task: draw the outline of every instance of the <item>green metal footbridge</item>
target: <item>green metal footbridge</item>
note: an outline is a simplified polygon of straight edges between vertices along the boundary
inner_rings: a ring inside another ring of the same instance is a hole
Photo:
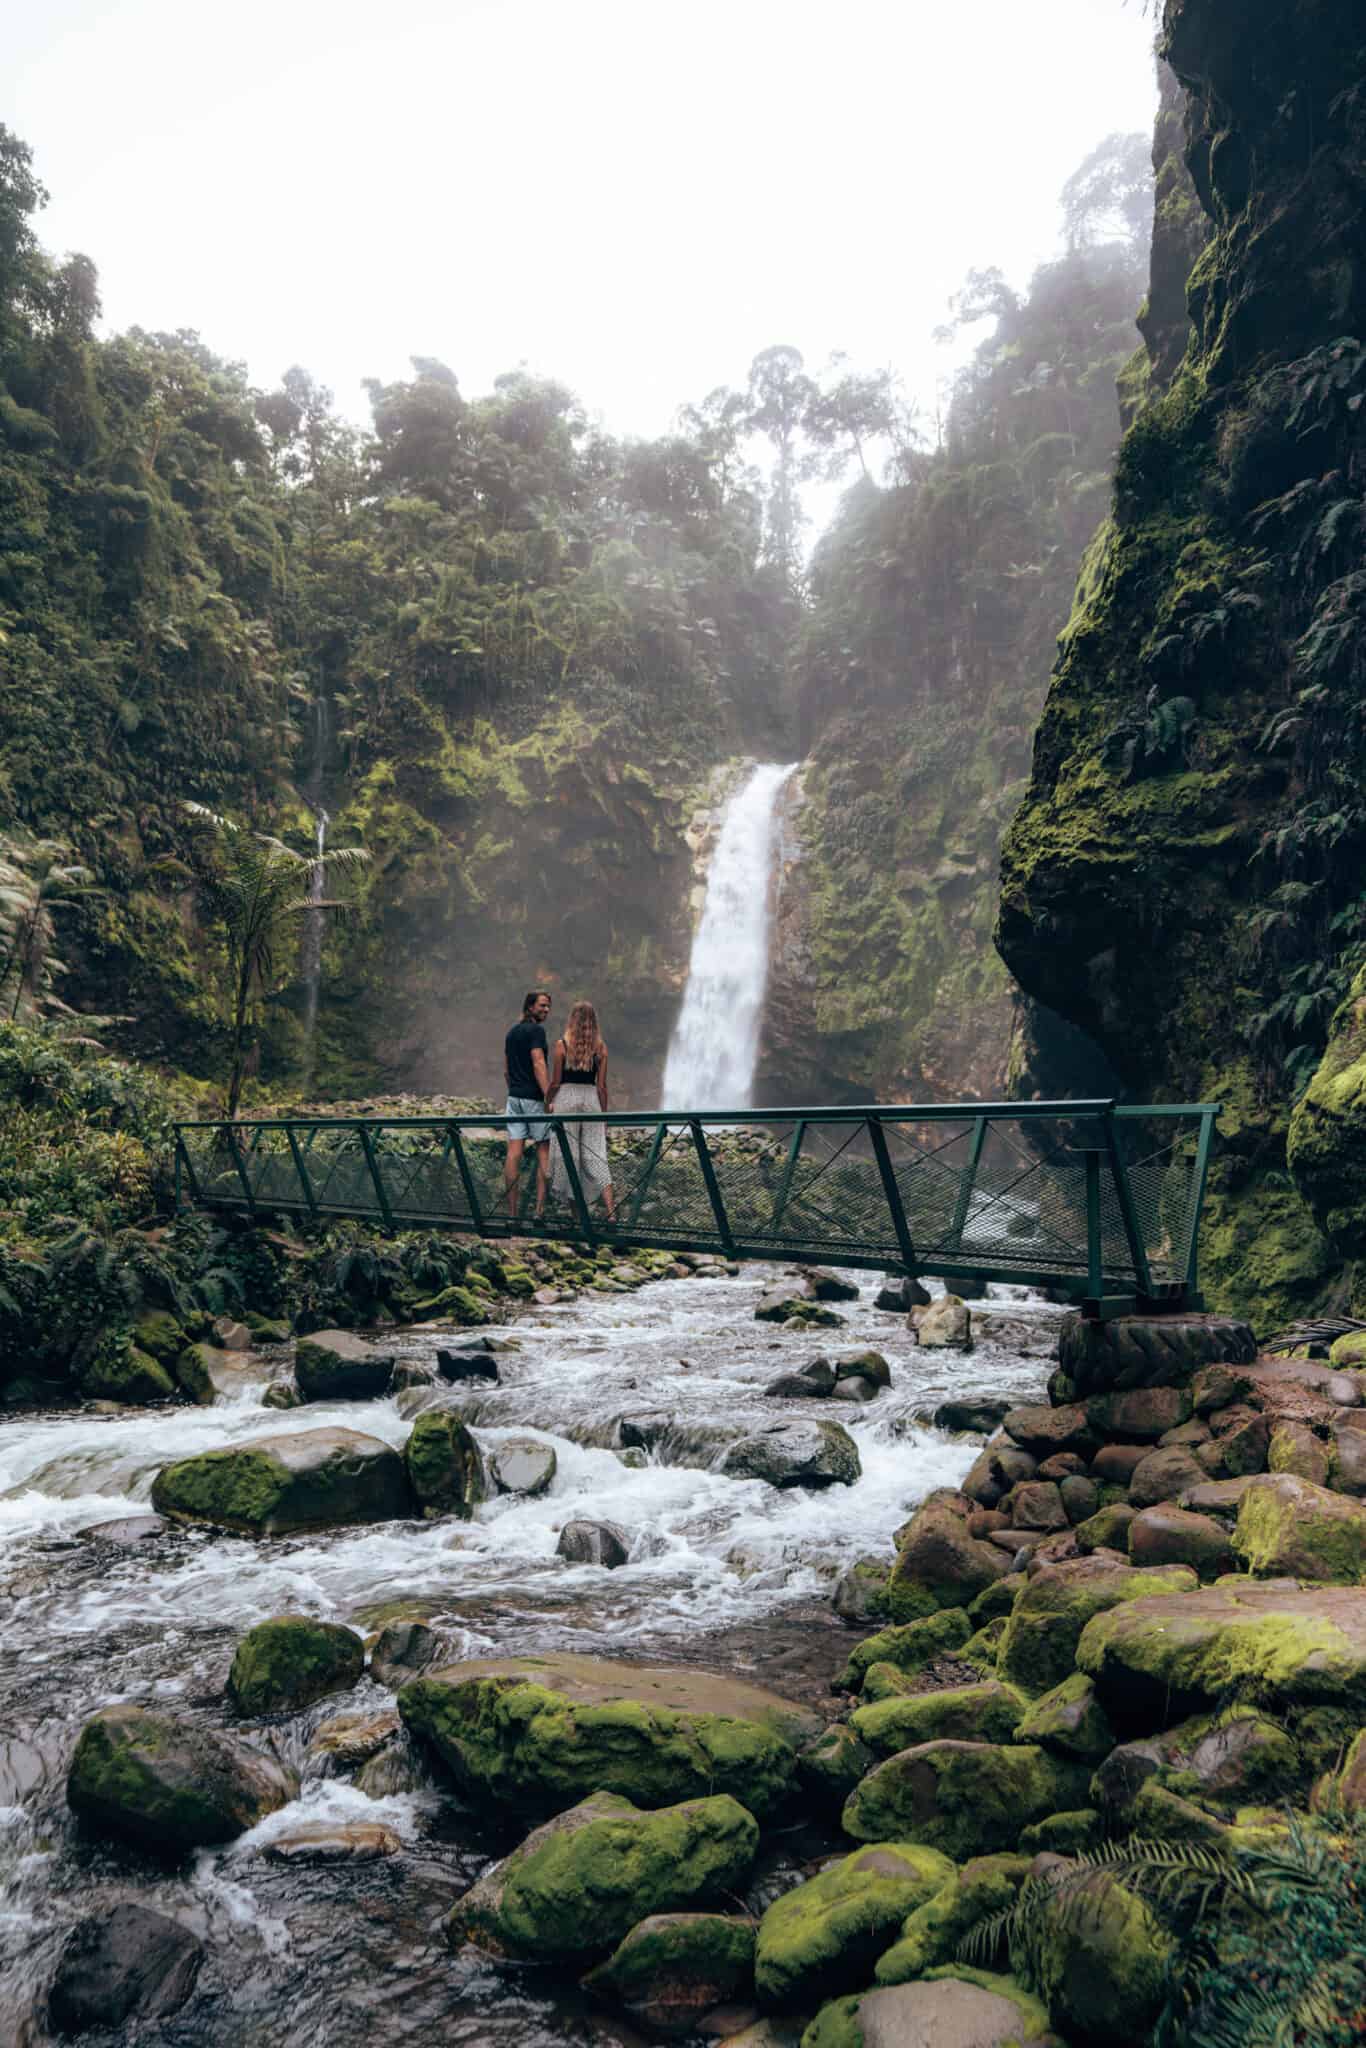
[[[176,1127],[177,1201],[246,1215],[360,1219],[391,1231],[433,1228],[494,1239],[535,1233],[613,1249],[657,1248],[938,1276],[958,1291],[979,1292],[988,1280],[1058,1289],[1092,1315],[1199,1307],[1196,1242],[1218,1105],[1121,1105],[1105,1100],[551,1117],[548,1122],[559,1187],[539,1225],[534,1222],[534,1148],[529,1145],[510,1201],[504,1186],[506,1120],[497,1116],[405,1118],[307,1117],[183,1123]],[[571,1135],[582,1123],[605,1126],[614,1210],[580,1177]]]

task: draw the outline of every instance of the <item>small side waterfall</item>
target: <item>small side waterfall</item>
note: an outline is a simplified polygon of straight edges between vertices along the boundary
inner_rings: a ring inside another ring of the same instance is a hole
[[[305,913],[301,963],[305,992],[304,1016],[306,1080],[311,1082],[320,985],[323,932],[323,903],[325,872],[322,858],[326,850],[326,837],[329,815],[325,808],[318,806],[315,815],[316,822],[315,843],[318,857],[311,869],[308,894],[310,907]]]
[[[728,804],[710,866],[702,915],[693,942],[683,1006],[670,1043],[662,1090],[662,1106],[669,1109],[736,1109],[750,1106],[769,956],[769,897],[777,800],[796,765],[760,764]]]

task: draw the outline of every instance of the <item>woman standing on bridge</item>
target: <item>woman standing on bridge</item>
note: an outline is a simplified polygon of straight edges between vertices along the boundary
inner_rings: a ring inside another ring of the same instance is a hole
[[[563,1036],[556,1041],[546,1108],[561,1116],[607,1112],[609,1105],[607,1081],[608,1048],[600,1033],[594,1004],[582,999],[572,1006]],[[586,1200],[591,1204],[601,1193],[608,1220],[615,1223],[614,1195],[608,1162],[606,1130],[603,1125],[572,1123],[562,1126]],[[553,1191],[557,1200],[573,1200],[563,1149],[556,1147],[553,1159]]]

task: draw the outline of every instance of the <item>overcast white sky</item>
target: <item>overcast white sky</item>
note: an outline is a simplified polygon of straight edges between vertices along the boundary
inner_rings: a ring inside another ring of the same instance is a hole
[[[8,101],[0,116],[28,142],[53,201],[37,225],[48,248],[84,250],[99,264],[107,326],[190,327],[266,385],[297,360],[334,389],[344,410],[364,418],[363,376],[401,377],[412,352],[444,358],[471,396],[518,362],[562,378],[616,432],[661,432],[679,403],[742,377],[759,347],[789,341],[816,367],[837,347],[863,366],[894,365],[927,408],[949,359],[930,340],[967,268],[997,263],[1017,283],[1057,247],[1057,190],[1078,161],[1108,131],[1150,128],[1155,101],[1151,22],[1139,0],[658,0],[247,0],[211,7],[188,0],[11,0],[6,22]]]

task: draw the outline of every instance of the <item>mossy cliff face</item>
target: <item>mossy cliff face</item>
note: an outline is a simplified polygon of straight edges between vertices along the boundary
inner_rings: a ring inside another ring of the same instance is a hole
[[[999,948],[1028,994],[1092,1036],[1134,1095],[1224,1101],[1224,1150],[1212,1178],[1204,1278],[1218,1302],[1272,1318],[1324,1294],[1333,1258],[1285,1173],[1285,1132],[1293,1096],[1314,1065],[1336,984],[1359,941],[1359,770],[1333,767],[1353,732],[1366,638],[1360,573],[1366,350],[1343,337],[1366,334],[1366,261],[1359,226],[1366,143],[1366,34],[1356,5],[1167,0],[1164,53],[1187,93],[1185,158],[1213,235],[1189,274],[1190,344],[1170,378],[1170,265],[1187,246],[1169,215],[1145,325],[1151,375],[1117,459],[1113,512],[1088,552],[1039,729],[1028,791],[1003,843]]]

